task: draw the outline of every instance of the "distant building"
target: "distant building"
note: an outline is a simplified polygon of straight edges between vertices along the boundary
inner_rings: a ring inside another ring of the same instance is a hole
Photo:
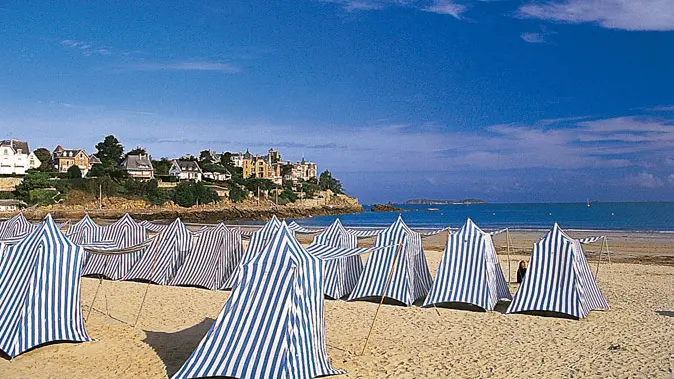
[[[140,154],[136,155],[129,155],[124,159],[120,165],[121,169],[126,171],[129,176],[133,178],[140,179],[154,179],[154,169],[151,162],[151,156],[147,154]]]
[[[29,167],[28,156],[29,158],[29,152],[28,143],[14,139],[4,140],[0,141],[0,174],[11,175],[25,175],[26,171]]]
[[[291,181],[295,183],[301,180],[308,181],[311,179],[317,178],[317,165],[312,162],[307,162],[303,157],[301,161],[294,163],[288,162],[284,164],[288,165],[292,165],[290,172],[285,175],[284,180]]]
[[[0,199],[0,211],[15,211],[26,207],[28,205],[24,202],[19,200],[13,199]]]
[[[98,157],[96,155],[92,154],[90,155],[89,156],[89,169],[91,169],[94,165],[102,163]]]
[[[169,175],[175,177],[179,178],[179,180],[188,180],[198,182],[202,181],[202,171],[197,162],[189,160],[183,160],[173,159],[171,162],[171,167],[169,170]]]
[[[58,145],[53,152],[54,168],[58,170],[61,173],[66,173],[71,166],[78,166],[83,176],[87,174],[90,168],[89,161],[89,157],[83,149],[65,149],[60,145]]]
[[[216,172],[204,172],[203,174],[203,178],[212,180],[217,181],[225,181],[230,180],[232,176],[230,172],[226,170],[225,171],[224,173]]]
[[[28,169],[39,169],[42,163],[32,151],[28,156]]]

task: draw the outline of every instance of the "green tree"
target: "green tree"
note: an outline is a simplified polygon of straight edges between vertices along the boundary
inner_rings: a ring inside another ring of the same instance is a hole
[[[69,167],[67,171],[66,175],[68,179],[81,179],[82,177],[82,172],[78,165],[74,165],[70,167]]]
[[[209,150],[204,150],[200,152],[199,157],[198,159],[200,163],[203,162],[210,163],[214,161],[214,160]]]
[[[238,185],[235,184],[229,187],[229,199],[233,202],[239,202],[243,200],[247,197],[248,191],[245,190],[238,186]]]
[[[342,183],[337,179],[333,178],[331,174],[327,169],[321,173],[319,177],[318,184],[321,190],[328,190],[328,189],[337,194],[343,193]]]
[[[47,188],[51,187],[51,184],[49,180],[49,176],[47,173],[32,171],[28,172],[21,183],[15,186],[14,195],[17,199],[20,199],[26,202],[30,202],[30,192],[31,190]]]
[[[251,177],[244,180],[244,185],[246,189],[256,194],[257,195],[258,187],[260,191],[271,190],[276,187],[274,183],[270,179],[255,178]]]
[[[159,176],[165,176],[169,175],[169,171],[171,166],[171,161],[164,157],[163,157],[159,160],[152,160],[152,164],[154,169],[155,169],[155,174]]]
[[[232,155],[230,152],[226,152],[221,155],[220,164],[225,167],[227,168],[229,167],[233,167]]]
[[[48,149],[44,148],[38,148],[33,152],[38,159],[40,160],[41,164],[38,170],[41,171],[53,171],[54,169],[53,155]]]
[[[120,143],[113,135],[110,135],[105,137],[104,141],[101,142],[96,145],[97,151],[96,155],[99,159],[103,167],[107,169],[111,169],[115,168],[120,162],[124,151],[124,147]]]
[[[211,203],[219,200],[217,193],[213,190],[200,183],[182,182],[175,187],[173,200],[177,204],[184,207],[190,207],[199,204]]]

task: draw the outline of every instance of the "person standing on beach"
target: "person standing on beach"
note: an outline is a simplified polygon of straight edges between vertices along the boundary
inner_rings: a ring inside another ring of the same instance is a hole
[[[525,261],[520,261],[518,270],[517,271],[517,283],[519,283],[521,284],[524,277],[526,273],[527,267],[527,265]]]

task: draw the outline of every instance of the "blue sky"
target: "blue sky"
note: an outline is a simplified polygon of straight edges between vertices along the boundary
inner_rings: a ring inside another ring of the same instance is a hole
[[[282,2],[196,1],[178,5],[152,1],[108,4],[5,1],[0,6],[0,138],[25,138],[32,147],[82,147],[91,152],[104,135],[115,134],[128,149],[144,146],[156,157],[173,157],[206,149],[263,152],[269,147],[280,148],[285,159],[298,160],[303,155],[342,180],[348,191],[366,203],[422,197],[452,199],[475,196],[491,201],[674,200],[674,1],[664,0],[446,1],[327,0]]]

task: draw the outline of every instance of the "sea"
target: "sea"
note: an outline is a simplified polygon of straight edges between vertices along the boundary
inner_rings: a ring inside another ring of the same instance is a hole
[[[418,229],[437,229],[447,227],[460,227],[469,217],[484,230],[506,228],[517,230],[538,230],[549,229],[556,221],[563,229],[588,230],[606,230],[661,233],[672,233],[674,238],[674,202],[596,202],[592,203],[508,203],[467,204],[447,205],[393,205],[398,208],[402,208],[403,212],[371,212],[369,206],[364,207],[367,211],[362,213],[315,217],[295,220],[298,224],[306,226],[327,226],[338,217],[345,226],[369,228],[388,226],[400,215],[410,227]]]

